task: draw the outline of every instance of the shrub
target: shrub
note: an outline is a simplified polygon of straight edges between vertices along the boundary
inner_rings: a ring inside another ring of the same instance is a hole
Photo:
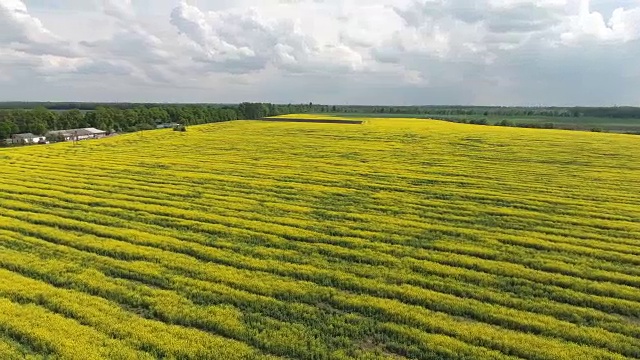
[[[511,127],[515,126],[515,123],[513,121],[504,119],[500,121],[495,124],[497,126],[502,126]]]
[[[470,124],[483,125],[488,125],[488,121],[485,119],[474,119],[469,121]]]
[[[137,127],[137,129],[141,131],[144,130],[151,130],[155,129],[155,127],[149,124],[145,123],[141,124],[140,123]]]
[[[519,123],[515,124],[516,127],[527,128],[549,129],[554,129],[556,124],[552,123],[542,123],[544,124],[536,123]]]

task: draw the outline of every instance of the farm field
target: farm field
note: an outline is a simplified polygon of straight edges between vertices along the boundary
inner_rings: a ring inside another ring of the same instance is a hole
[[[388,118],[405,118],[410,117],[415,118],[428,119],[432,117],[436,119],[467,120],[475,120],[486,119],[488,123],[492,125],[506,119],[516,124],[543,124],[552,123],[557,129],[589,131],[595,128],[604,131],[619,133],[640,134],[640,119],[636,118],[617,118],[595,117],[582,117],[576,118],[572,117],[546,116],[508,116],[490,115],[486,116],[478,115],[439,115],[417,114],[410,115],[404,114],[326,114],[322,116],[333,116],[346,118],[367,116],[371,117]]]
[[[98,141],[0,149],[0,359],[44,358],[89,359],[625,359],[640,356],[640,136],[482,126],[423,120],[366,118],[363,125],[238,121],[190,127],[186,133],[162,130],[116,136]]]

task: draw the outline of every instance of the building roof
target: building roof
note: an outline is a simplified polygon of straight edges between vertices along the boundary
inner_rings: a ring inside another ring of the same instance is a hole
[[[13,137],[18,138],[24,139],[28,139],[39,138],[40,136],[32,134],[33,133],[24,133],[20,134],[14,134]]]
[[[46,134],[49,135],[58,135],[67,136],[71,136],[73,135],[73,131],[71,130],[57,130],[53,131],[50,131]]]
[[[89,136],[94,135],[94,133],[87,130],[87,129],[81,128],[83,129],[74,129],[74,133],[78,135],[79,136]]]
[[[93,134],[104,134],[107,132],[105,131],[94,128],[84,128],[83,130],[87,131]]]
[[[81,128],[77,129],[71,129],[63,130],[51,131],[47,134],[54,135],[61,135],[66,137],[77,136],[86,136],[95,135],[106,134],[106,132],[95,128]]]

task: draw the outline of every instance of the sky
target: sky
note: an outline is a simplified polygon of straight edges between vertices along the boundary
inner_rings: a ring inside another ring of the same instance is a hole
[[[0,101],[191,102],[228,103],[247,101],[294,103],[412,105],[431,104],[463,105],[588,106],[640,105],[640,0],[195,0],[0,0]]]

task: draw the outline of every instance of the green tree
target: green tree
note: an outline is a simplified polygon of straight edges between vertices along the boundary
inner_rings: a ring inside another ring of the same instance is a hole
[[[100,129],[112,129],[114,122],[114,112],[117,111],[112,108],[102,107],[98,107],[95,112],[93,116],[89,119],[89,126]]]
[[[139,122],[139,118],[137,110],[132,109],[128,109],[123,112],[121,122],[118,124],[116,124],[116,130],[123,131],[132,131]]]
[[[38,135],[43,135],[48,131],[48,127],[46,121],[43,119],[36,118],[30,125],[29,130],[32,133]]]
[[[71,129],[83,127],[85,123],[84,116],[78,109],[74,109],[66,111],[61,113],[58,120],[60,129]]]
[[[267,116],[268,112],[268,107],[266,104],[258,103],[246,103],[246,102],[239,105],[238,109],[240,116],[244,119],[259,119]]]
[[[41,106],[34,108],[31,112],[33,123],[38,125],[33,125],[36,129],[41,130],[42,123],[43,125],[44,123],[45,133],[48,128],[49,129],[53,130],[58,128],[58,115],[51,111]]]
[[[9,121],[0,121],[0,142],[8,138],[10,138],[13,133],[13,129]]]

